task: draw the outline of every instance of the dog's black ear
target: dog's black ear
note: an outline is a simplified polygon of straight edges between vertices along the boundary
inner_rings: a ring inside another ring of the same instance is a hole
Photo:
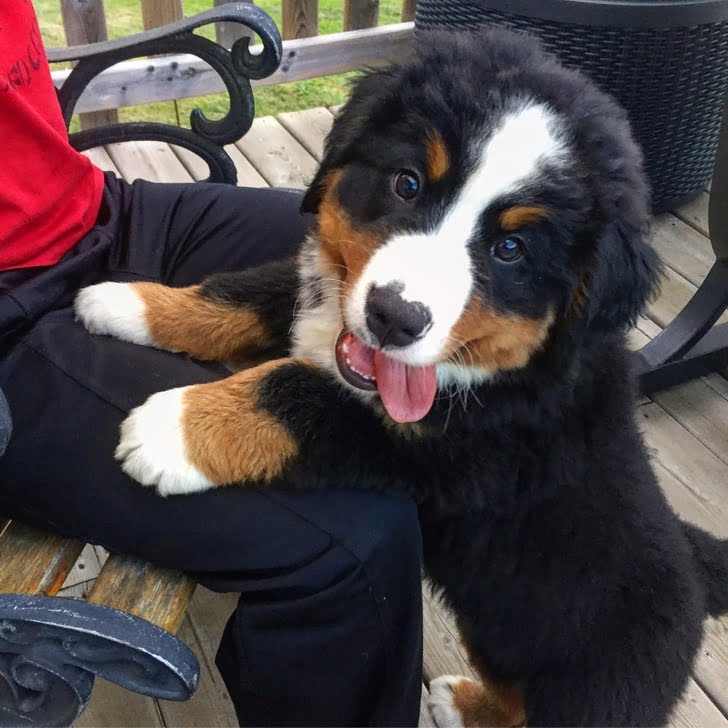
[[[607,225],[597,245],[586,284],[586,317],[591,328],[606,331],[625,329],[634,325],[647,304],[657,294],[662,266],[659,257],[650,244],[647,224],[636,226],[618,220]]]
[[[300,209],[302,213],[317,213],[324,195],[326,184],[327,174],[335,168],[332,164],[327,164],[327,159],[328,155],[325,155],[312,181],[309,185],[305,193],[301,203]]]
[[[392,98],[391,90],[396,81],[396,74],[394,70],[386,69],[366,73],[354,82],[349,100],[340,111],[326,140],[322,161],[302,200],[301,211],[305,213],[316,213],[324,196],[329,175],[336,169],[341,167],[351,159],[353,151],[367,129],[376,122],[374,116],[379,109],[386,105],[387,100]]]

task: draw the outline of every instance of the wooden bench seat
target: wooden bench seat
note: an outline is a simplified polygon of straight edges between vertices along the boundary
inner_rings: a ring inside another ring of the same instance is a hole
[[[156,568],[133,557],[110,556],[85,601],[55,597],[83,549],[83,542],[47,533],[13,521],[4,523],[0,535],[0,725],[36,724],[69,725],[88,703],[96,674],[142,694],[174,700],[187,700],[198,686],[199,664],[189,649],[173,637],[179,628],[195,588],[194,581],[180,572]]]

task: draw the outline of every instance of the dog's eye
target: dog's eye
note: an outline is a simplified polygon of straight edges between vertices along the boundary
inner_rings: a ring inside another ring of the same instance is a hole
[[[522,256],[524,247],[523,241],[519,238],[514,236],[509,236],[495,243],[492,249],[493,255],[500,260],[506,262],[512,262],[518,259]]]
[[[395,194],[402,199],[408,201],[413,200],[418,194],[420,190],[420,181],[418,175],[414,172],[407,170],[401,170],[394,176],[393,183]]]

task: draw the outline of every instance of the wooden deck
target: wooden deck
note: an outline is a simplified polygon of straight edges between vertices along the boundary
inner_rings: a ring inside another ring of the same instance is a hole
[[[638,414],[654,456],[654,466],[667,496],[678,514],[724,537],[728,537],[728,381],[716,373],[639,402]],[[143,698],[99,681],[90,705],[75,725],[102,728],[117,726],[236,726],[235,713],[214,665],[215,649],[224,625],[235,604],[236,595],[218,595],[198,587],[180,635],[199,656],[202,671],[200,688],[188,703],[174,703]],[[303,187],[311,179],[322,154],[323,140],[334,118],[331,110],[320,108],[256,120],[248,136],[229,149],[237,166],[240,185]],[[631,335],[636,347],[641,345],[666,325],[688,300],[706,274],[713,258],[707,235],[708,194],[704,192],[698,200],[670,215],[661,216],[654,225],[654,243],[668,265],[662,295]],[[673,716],[671,725],[681,728],[728,728],[728,618],[707,624],[704,643],[685,697]],[[113,171],[130,181],[139,177],[156,181],[188,182],[205,176],[204,166],[187,152],[159,143],[132,143],[89,152],[99,166]],[[471,673],[450,617],[425,596],[425,643],[423,701],[428,680],[444,673]],[[102,551],[88,546],[66,584],[65,595],[79,595],[87,589],[105,555]],[[433,725],[426,710],[421,711],[421,726]]]

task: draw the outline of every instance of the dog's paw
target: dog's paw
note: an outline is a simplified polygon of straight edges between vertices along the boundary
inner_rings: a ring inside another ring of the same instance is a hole
[[[431,681],[429,687],[429,709],[438,728],[463,728],[464,724],[461,714],[454,704],[454,693],[453,686],[468,679],[462,676],[444,675]]]
[[[141,406],[133,410],[122,424],[120,441],[115,453],[116,459],[120,461],[124,472],[143,485],[155,487],[162,496],[199,492],[211,488],[214,484],[189,462],[186,451],[183,428],[184,406],[183,395],[191,387],[183,387],[158,393],[152,396]]]
[[[106,282],[82,289],[77,295],[74,304],[75,315],[90,333],[110,335],[128,342],[150,346],[154,345],[147,326],[145,314],[145,304],[133,284]]]

